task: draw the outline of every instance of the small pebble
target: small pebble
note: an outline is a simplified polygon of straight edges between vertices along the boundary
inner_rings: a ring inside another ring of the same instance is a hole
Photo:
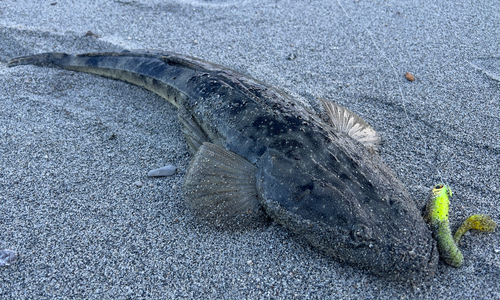
[[[170,176],[174,174],[176,170],[176,167],[172,165],[167,165],[167,166],[157,169],[149,171],[147,176],[150,177],[155,177]]]
[[[412,81],[416,80],[415,79],[415,78],[411,73],[407,72],[406,72],[405,76],[407,80]]]
[[[137,181],[133,183],[138,187],[142,187],[143,185],[144,184],[140,181]]]
[[[17,253],[11,250],[6,249],[4,250],[0,250],[0,267],[5,266],[9,266],[13,264],[18,261],[18,257]]]

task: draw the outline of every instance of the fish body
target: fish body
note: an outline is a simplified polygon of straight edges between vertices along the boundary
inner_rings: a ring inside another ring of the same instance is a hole
[[[129,53],[98,53],[71,55],[60,53],[47,53],[13,59],[8,65],[34,64],[91,73],[121,80],[144,87],[162,96],[179,109],[179,119],[190,150],[193,155],[184,183],[185,199],[198,215],[221,223],[263,211],[274,220],[306,240],[313,246],[341,260],[386,277],[404,280],[420,280],[436,273],[438,257],[436,243],[405,187],[376,152],[379,137],[362,119],[350,111],[328,101],[324,101],[327,118],[321,117],[292,96],[251,78],[215,64],[189,57],[171,53]]]

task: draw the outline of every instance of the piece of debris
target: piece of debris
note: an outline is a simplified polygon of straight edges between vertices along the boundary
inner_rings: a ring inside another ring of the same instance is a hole
[[[114,133],[112,133],[108,136],[108,140],[116,140],[117,138],[117,134],[113,132]]]
[[[147,176],[150,177],[157,177],[170,176],[174,174],[176,170],[176,167],[172,165],[167,165],[167,166],[157,169],[149,171]]]
[[[412,81],[416,80],[415,79],[414,75],[410,74],[412,73],[406,72],[405,76],[407,80]]]
[[[88,36],[92,36],[96,38],[98,38],[98,35],[94,34],[93,32],[89,30],[90,31],[86,31],[88,32],[83,36],[87,37]]]
[[[288,54],[286,58],[288,60],[293,60],[297,58],[298,56],[296,54],[292,53],[290,54]]]

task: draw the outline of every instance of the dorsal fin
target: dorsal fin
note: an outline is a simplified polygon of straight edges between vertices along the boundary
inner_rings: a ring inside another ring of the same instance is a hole
[[[217,226],[233,226],[239,223],[243,223],[262,214],[257,194],[255,177],[256,167],[242,157],[220,146],[205,142],[199,148],[189,166],[184,183],[184,189],[185,201],[198,216]]]
[[[377,151],[381,143],[381,137],[372,127],[356,114],[347,108],[328,100],[320,98],[331,123],[334,128],[339,131],[347,134],[358,141],[369,149]]]

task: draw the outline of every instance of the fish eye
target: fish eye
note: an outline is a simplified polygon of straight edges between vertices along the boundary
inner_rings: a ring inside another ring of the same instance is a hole
[[[436,189],[440,189],[444,187],[444,185],[443,184],[439,184],[435,186]]]

